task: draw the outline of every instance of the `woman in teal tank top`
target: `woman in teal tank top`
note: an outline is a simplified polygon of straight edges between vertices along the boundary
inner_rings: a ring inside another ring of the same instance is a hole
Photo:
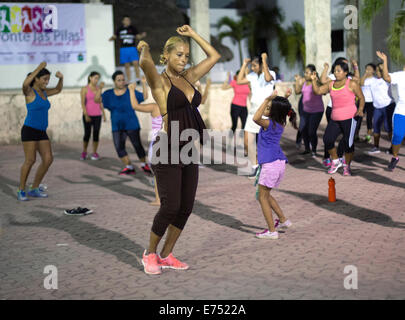
[[[50,73],[46,68],[46,62],[42,62],[32,73],[29,73],[23,83],[22,89],[24,94],[27,108],[27,115],[21,131],[21,138],[24,150],[25,160],[21,168],[19,189],[17,193],[18,200],[24,201],[28,200],[27,196],[43,198],[48,196],[45,192],[39,190],[39,186],[42,180],[49,168],[53,160],[51,145],[48,137],[46,131],[48,124],[48,111],[50,107],[50,103],[47,97],[60,93],[63,87],[63,75],[58,71],[55,75],[59,80],[57,86],[51,89],[47,89],[50,77]],[[27,179],[31,169],[36,160],[36,156],[37,150],[40,155],[42,161],[36,172],[33,184],[28,192],[25,191]]]

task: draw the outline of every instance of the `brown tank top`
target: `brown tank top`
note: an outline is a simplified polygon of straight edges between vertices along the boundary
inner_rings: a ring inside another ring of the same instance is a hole
[[[194,94],[190,103],[184,93],[184,92],[175,86],[165,71],[164,73],[169,80],[171,85],[167,100],[167,112],[164,116],[168,115],[168,133],[169,145],[171,142],[171,125],[172,121],[179,121],[179,138],[183,130],[188,129],[193,129],[197,130],[200,136],[200,142],[202,145],[205,141],[203,131],[206,127],[204,122],[197,108],[201,104],[202,97],[200,93],[187,79],[183,77],[192,87],[194,90]],[[182,146],[188,143],[188,141],[179,141],[179,145]]]

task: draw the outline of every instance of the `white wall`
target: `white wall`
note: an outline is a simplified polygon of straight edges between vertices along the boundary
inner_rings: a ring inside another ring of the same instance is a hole
[[[59,70],[64,74],[64,87],[71,87],[84,86],[87,82],[87,77],[91,70],[97,71],[101,73],[102,77],[102,81],[112,84],[111,75],[114,71],[114,67],[115,59],[113,42],[109,42],[108,39],[113,33],[113,10],[111,5],[85,4],[86,31],[87,63],[65,64],[50,64],[46,67],[51,71],[53,75]],[[24,64],[26,65],[0,65],[0,89],[8,89],[21,88],[22,83],[28,73],[34,70],[37,65]],[[56,85],[57,79],[52,75],[49,86],[51,87]]]

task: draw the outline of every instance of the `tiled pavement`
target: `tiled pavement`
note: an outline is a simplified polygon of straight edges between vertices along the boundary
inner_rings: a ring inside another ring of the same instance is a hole
[[[295,131],[287,127],[283,142],[283,147],[290,161],[282,185],[273,194],[294,226],[286,232],[276,241],[255,239],[254,233],[263,229],[265,225],[252,181],[236,174],[236,166],[214,165],[200,169],[200,178],[194,210],[175,250],[175,255],[192,266],[188,271],[165,270],[161,276],[149,276],[144,273],[140,260],[143,250],[147,245],[151,224],[157,209],[148,204],[154,197],[151,179],[138,169],[134,177],[117,176],[120,166],[111,141],[101,141],[100,161],[79,161],[81,143],[53,144],[55,159],[44,181],[49,187],[49,198],[22,203],[16,200],[20,166],[23,161],[22,146],[0,146],[0,299],[291,299],[405,299],[405,156],[393,173],[386,170],[390,157],[385,154],[370,156],[364,153],[369,149],[363,142],[358,144],[353,169],[354,177],[344,177],[339,173],[335,175],[338,201],[332,204],[327,201],[329,176],[321,166],[321,156],[315,159],[298,155],[294,143]],[[346,290],[344,286],[344,268],[348,265],[356,266],[358,271],[358,290]],[[49,265],[57,266],[58,290],[44,289],[44,268]],[[62,209],[79,206],[93,208],[94,214],[81,217],[65,216]],[[382,146],[387,148],[388,142],[383,140]]]

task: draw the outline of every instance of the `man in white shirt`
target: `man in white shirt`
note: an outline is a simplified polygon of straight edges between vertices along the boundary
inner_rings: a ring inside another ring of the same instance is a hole
[[[398,89],[398,100],[395,109],[393,117],[393,127],[392,150],[393,156],[389,165],[388,168],[392,172],[400,160],[398,156],[402,141],[405,136],[405,64],[402,72],[389,73],[388,68],[388,57],[383,53],[377,50],[376,54],[383,62],[383,79],[392,85],[397,85]]]

